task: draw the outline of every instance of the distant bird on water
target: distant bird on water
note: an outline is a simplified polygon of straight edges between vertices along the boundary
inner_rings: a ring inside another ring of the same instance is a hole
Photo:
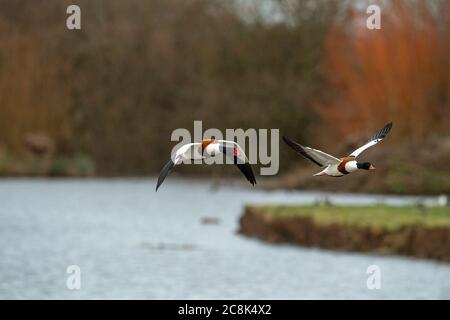
[[[378,132],[364,145],[352,152],[349,156],[339,159],[322,151],[303,146],[295,142],[284,136],[282,140],[298,153],[307,158],[324,169],[320,172],[313,175],[318,176],[326,175],[334,177],[341,177],[355,171],[360,169],[369,170],[375,170],[375,167],[371,163],[367,162],[360,163],[356,161],[356,158],[364,151],[370,147],[375,145],[386,137],[392,127],[392,122],[387,124]]]
[[[177,165],[182,164],[183,160],[195,160],[211,158],[217,155],[223,154],[232,159],[234,163],[246,178],[253,186],[257,183],[249,161],[241,147],[235,141],[217,140],[213,139],[205,139],[198,143],[191,143],[181,146],[174,154],[171,159],[166,164],[161,171],[157,181],[156,192],[172,169]]]

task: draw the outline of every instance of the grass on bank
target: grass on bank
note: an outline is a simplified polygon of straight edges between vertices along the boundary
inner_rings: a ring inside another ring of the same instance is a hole
[[[325,205],[321,204],[319,205],[278,205],[250,206],[247,208],[263,214],[270,218],[301,217],[307,217],[312,218],[315,223],[326,225],[335,224],[388,229],[393,230],[405,226],[418,224],[430,227],[446,227],[450,228],[450,206],[441,207],[399,206],[376,205],[370,206],[355,206]]]

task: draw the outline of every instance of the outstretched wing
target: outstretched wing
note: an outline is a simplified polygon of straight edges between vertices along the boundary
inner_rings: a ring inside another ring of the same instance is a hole
[[[364,151],[372,146],[376,145],[376,144],[384,139],[391,129],[392,127],[392,122],[387,123],[383,128],[370,138],[370,140],[364,145],[353,151],[349,156],[352,157],[356,157]]]
[[[228,157],[232,158],[234,163],[238,168],[241,172],[252,185],[256,185],[256,180],[251,166],[248,159],[243,150],[236,142],[233,141],[221,140],[216,141],[219,143],[224,154]]]
[[[235,164],[241,172],[246,178],[253,186],[256,184],[256,180],[250,164],[248,163],[240,164],[235,161]]]
[[[171,160],[169,160],[163,168],[160,173],[157,184],[156,189],[157,192],[158,190],[158,189],[163,182],[167,176],[171,171],[175,165],[173,161]]]
[[[201,151],[201,143],[191,143],[180,146],[179,148],[172,152],[171,158],[174,163],[177,163],[178,158],[194,160],[199,160],[204,159],[204,158]]]
[[[200,154],[200,149],[201,143],[189,143],[182,146],[172,152],[171,159],[165,165],[162,169],[158,178],[156,189],[157,192],[160,186],[176,164],[180,164],[181,159],[188,159],[192,160],[203,159],[201,152]]]
[[[341,160],[324,152],[319,150],[308,147],[303,146],[293,141],[285,136],[283,136],[284,142],[297,152],[307,158],[321,167],[339,163]]]

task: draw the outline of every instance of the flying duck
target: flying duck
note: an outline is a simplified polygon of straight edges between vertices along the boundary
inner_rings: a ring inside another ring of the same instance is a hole
[[[176,150],[171,158],[162,169],[158,178],[156,189],[157,190],[174,167],[181,164],[185,160],[201,160],[213,157],[220,154],[223,154],[232,159],[234,163],[246,178],[253,186],[257,183],[249,161],[241,147],[235,141],[217,140],[213,139],[206,139],[196,143],[190,143],[182,146],[177,150]]]
[[[303,146],[295,142],[284,136],[282,140],[298,153],[302,155],[321,167],[325,168],[320,172],[313,175],[318,176],[326,175],[334,177],[341,177],[359,169],[370,170],[375,170],[375,167],[371,163],[367,162],[360,163],[356,161],[356,158],[364,151],[370,147],[375,145],[382,140],[388,134],[392,127],[392,122],[390,122],[374,135],[370,139],[367,143],[352,152],[349,156],[339,159],[322,151]]]

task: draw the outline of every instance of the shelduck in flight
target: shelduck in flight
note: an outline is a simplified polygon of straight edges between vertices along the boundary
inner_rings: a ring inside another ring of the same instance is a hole
[[[176,165],[180,165],[185,160],[195,160],[211,158],[217,155],[223,154],[232,159],[234,164],[235,164],[246,178],[253,186],[257,183],[249,161],[241,147],[235,141],[217,140],[213,139],[205,139],[198,143],[192,143],[181,146],[173,155],[160,172],[157,183],[156,192],[167,176]]]
[[[320,172],[313,175],[318,176],[326,175],[334,177],[341,177],[355,171],[360,169],[369,170],[375,170],[375,167],[371,163],[367,162],[360,163],[356,161],[356,158],[364,151],[370,147],[375,145],[382,140],[388,134],[392,127],[392,122],[387,124],[378,132],[364,145],[352,152],[349,156],[339,159],[326,153],[325,152],[308,147],[303,146],[295,142],[284,136],[282,140],[298,153],[302,155],[318,165],[325,168]]]

